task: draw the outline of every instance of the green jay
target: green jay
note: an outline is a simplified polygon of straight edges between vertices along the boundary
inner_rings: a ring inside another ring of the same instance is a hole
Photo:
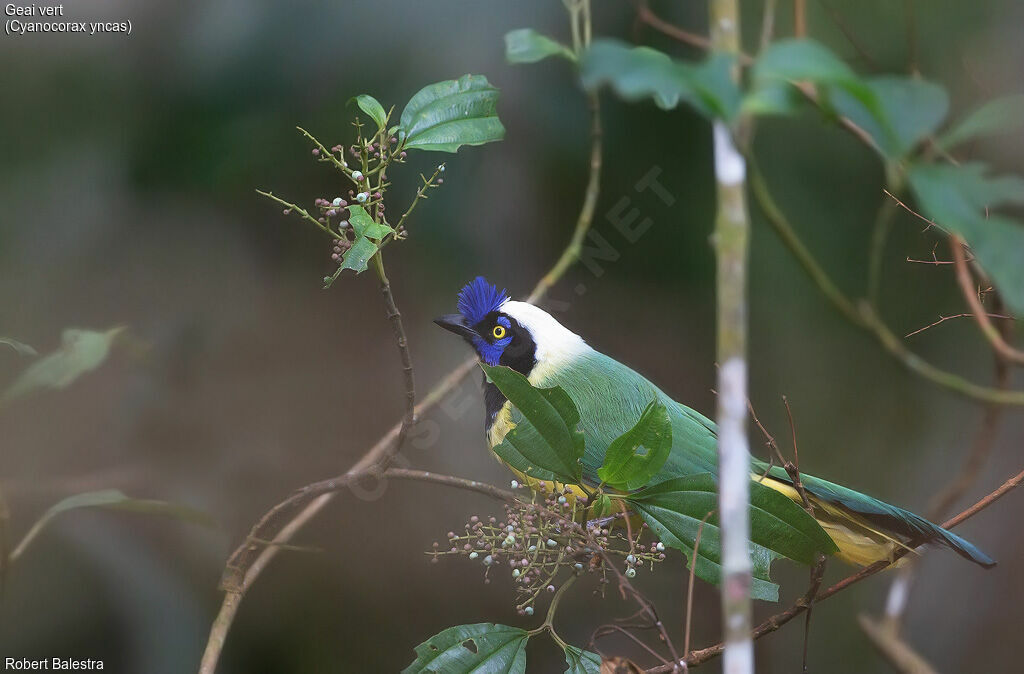
[[[677,477],[702,473],[717,474],[716,424],[695,410],[673,400],[650,381],[627,366],[589,347],[584,340],[534,304],[511,300],[507,293],[478,276],[461,290],[458,297],[458,312],[435,319],[437,324],[467,340],[483,363],[508,367],[523,374],[535,388],[560,386],[578,407],[585,443],[582,474],[584,483],[598,485],[597,471],[611,442],[633,426],[653,397],[666,406],[672,424],[672,449],[668,459],[651,483]],[[814,517],[838,548],[835,556],[851,564],[866,565],[891,558],[897,549],[929,543],[941,544],[983,567],[993,567],[996,562],[965,539],[913,513],[837,484],[803,473],[799,477],[811,504]],[[522,422],[522,417],[496,386],[485,379],[486,435],[491,449],[500,444],[508,432]],[[802,500],[785,470],[751,457],[751,477],[801,504]],[[538,489],[539,481],[509,466],[527,484]]]

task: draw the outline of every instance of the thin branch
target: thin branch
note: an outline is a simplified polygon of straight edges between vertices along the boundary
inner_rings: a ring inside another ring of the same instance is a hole
[[[600,190],[600,183],[603,159],[602,128],[598,95],[595,93],[588,95],[588,104],[591,118],[589,168],[588,182],[575,227],[569,243],[549,271],[539,280],[527,299],[528,303],[535,303],[542,299],[556,282],[563,277],[568,268],[579,259],[585,237],[591,228]]]
[[[794,36],[797,38],[805,38],[807,33],[806,10],[806,0],[794,0]]]
[[[766,619],[753,630],[752,636],[755,640],[775,631],[808,609],[810,605],[818,603],[881,571],[889,568],[908,553],[908,549],[895,550],[892,561],[880,561],[863,568],[813,596],[811,602],[806,594],[787,609]],[[1021,471],[992,492],[967,509],[942,524],[944,528],[952,528],[990,506],[1024,481],[1024,471]],[[686,657],[686,666],[694,667],[721,655],[725,645],[720,643],[691,653]],[[667,674],[673,670],[664,666],[647,669],[646,674]]]
[[[301,504],[301,509],[273,535],[260,537],[274,541],[275,545],[261,546],[248,539],[228,560],[221,582],[225,595],[221,608],[214,622],[200,668],[200,674],[214,674],[229,630],[243,597],[280,550],[280,545],[288,543],[301,528],[323,510],[336,494],[336,490],[325,490],[318,496],[304,497],[293,503],[291,497],[280,513],[291,512]],[[540,280],[528,299],[534,303],[543,299],[551,287],[561,279],[569,268],[578,258],[584,237],[591,227],[600,191],[602,151],[599,99],[595,96],[590,99],[592,122],[588,184],[571,242],[548,273]],[[374,473],[384,457],[392,455],[404,425],[401,421],[393,426],[342,476],[333,480],[337,485],[350,484],[360,477],[370,475],[380,480]],[[476,358],[468,358],[436,385],[415,409],[414,418],[421,417],[440,402],[476,368]],[[240,563],[244,554],[246,563]],[[270,511],[275,512],[283,503]]]
[[[865,614],[859,614],[858,619],[859,626],[882,656],[899,672],[903,674],[938,674],[936,670],[908,644],[900,637],[894,626],[884,623],[878,623]]]
[[[716,511],[712,510],[707,513],[701,521],[696,533],[694,546],[690,564],[690,568],[688,576],[687,591],[684,632],[684,647],[683,652],[684,658],[689,654],[692,622],[692,617],[693,601],[695,581],[695,571],[702,533],[704,527],[708,519]]]
[[[776,233],[828,300],[853,324],[871,333],[882,346],[906,368],[934,384],[973,399],[1007,405],[1024,405],[1024,391],[1005,391],[979,385],[964,378],[936,367],[909,350],[899,337],[893,333],[870,306],[864,303],[858,308],[835,284],[799,238],[792,226],[772,197],[763,176],[751,159],[748,164],[753,195]]]
[[[952,235],[950,242],[956,269],[957,281],[964,297],[970,308],[981,331],[990,344],[997,356],[1007,362],[1019,365],[1024,365],[1024,352],[1013,347],[1006,342],[1003,336],[993,323],[981,302],[964,253],[965,242],[959,235]]]
[[[840,12],[830,3],[825,0],[819,0],[819,4],[828,12],[832,20],[869,69],[876,71],[880,69],[877,62],[863,46],[860,41],[849,27]]]
[[[921,333],[946,321],[964,317],[976,318],[976,314],[970,313],[961,313],[949,316],[942,316],[936,321],[932,323],[904,335],[904,339]],[[993,318],[1015,320],[1012,316],[1000,314],[990,313],[985,315],[989,318]]]

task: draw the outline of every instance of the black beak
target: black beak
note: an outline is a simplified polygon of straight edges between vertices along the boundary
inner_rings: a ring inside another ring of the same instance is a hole
[[[434,322],[441,327],[460,336],[469,337],[474,334],[472,328],[466,324],[465,318],[460,314],[448,314],[434,319]]]

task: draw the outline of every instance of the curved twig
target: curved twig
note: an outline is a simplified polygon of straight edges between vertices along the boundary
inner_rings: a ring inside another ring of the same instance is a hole
[[[968,265],[964,250],[966,243],[960,236],[953,234],[950,239],[950,243],[955,265],[958,284],[964,297],[972,311],[981,331],[998,357],[1007,362],[1019,365],[1024,365],[1024,351],[1019,350],[1008,344],[999,330],[992,322],[986,310],[978,297],[977,290]]]

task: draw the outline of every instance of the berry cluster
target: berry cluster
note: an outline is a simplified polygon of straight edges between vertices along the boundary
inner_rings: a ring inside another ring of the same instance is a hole
[[[664,545],[658,541],[641,544],[647,524],[639,526],[632,539],[627,534],[627,528],[619,523],[619,516],[587,521],[586,496],[573,497],[570,489],[554,493],[534,492],[530,502],[516,501],[505,505],[505,518],[471,516],[464,528],[464,535],[448,532],[447,550],[437,541],[428,553],[435,564],[444,555],[457,555],[480,561],[484,568],[485,583],[489,583],[491,570],[504,564],[510,567],[518,598],[516,608],[521,615],[533,615],[536,602],[544,593],[553,593],[563,572],[581,574],[585,572],[600,574],[599,589],[602,595],[609,581],[607,561],[621,557],[626,578],[634,578],[639,568],[665,559]],[[512,481],[513,489],[519,488],[519,483]]]

